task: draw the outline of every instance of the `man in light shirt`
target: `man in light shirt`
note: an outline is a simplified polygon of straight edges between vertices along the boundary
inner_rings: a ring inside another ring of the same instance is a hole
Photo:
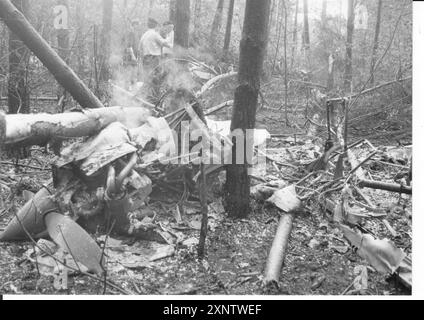
[[[158,67],[159,65],[163,47],[170,47],[170,44],[161,36],[157,30],[159,23],[155,20],[149,17],[148,24],[148,29],[143,35],[140,41],[139,46],[139,50],[142,54],[143,58],[142,62],[145,82],[150,85],[152,93],[152,97],[154,101],[158,98],[160,91],[160,80],[158,79],[159,69]]]

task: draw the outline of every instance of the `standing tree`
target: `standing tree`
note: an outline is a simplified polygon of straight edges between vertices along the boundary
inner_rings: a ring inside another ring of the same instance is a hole
[[[68,0],[57,0],[57,5],[63,7],[65,12],[59,11],[59,13],[64,15],[62,19],[66,19],[66,22],[62,20],[62,23],[58,25],[57,35],[58,47],[58,53],[60,57],[64,60],[67,60],[69,51],[69,30],[68,21],[69,5]]]
[[[334,59],[333,54],[330,53],[328,57],[328,65],[327,84],[327,92],[331,92],[333,90],[334,86]]]
[[[9,34],[9,67],[8,90],[8,110],[10,114],[23,113],[30,113],[29,94],[27,80],[29,51],[25,45],[14,32],[10,31]],[[29,8],[29,4],[28,0],[14,0],[12,2],[15,6],[24,16],[28,16]]]
[[[289,125],[288,112],[288,88],[289,90],[288,81],[288,73],[287,52],[287,40],[288,16],[287,11],[286,0],[283,0],[284,20],[284,76],[285,96],[285,118],[287,127]]]
[[[377,17],[375,29],[374,41],[371,59],[370,78],[370,85],[373,86],[374,84],[375,79],[374,74],[374,70],[377,58],[377,54],[379,43],[379,38],[381,21],[382,5],[383,0],[378,0]]]
[[[310,45],[310,40],[309,23],[308,0],[303,0],[304,21],[303,43],[304,47],[306,52],[309,53]]]
[[[184,48],[189,48],[189,40],[190,18],[190,0],[176,0],[175,27],[175,43],[180,46]]]
[[[229,216],[239,218],[246,217],[250,211],[250,178],[248,174],[248,157],[253,152],[253,138],[246,139],[246,130],[250,129],[254,129],[255,125],[256,112],[260,87],[260,78],[262,71],[268,37],[268,27],[270,8],[270,0],[246,0],[246,5],[244,23],[242,37],[240,44],[239,70],[238,77],[238,86],[235,91],[234,104],[232,118],[231,129],[233,133],[237,130],[243,132],[243,145],[239,146],[235,143],[237,139],[233,138],[232,164],[228,165],[226,170],[225,205]],[[239,155],[236,151],[242,148],[244,157],[243,158],[244,163],[238,164],[236,161]]]
[[[68,0],[57,0],[57,5],[60,6],[59,14],[62,15],[61,19],[57,25],[58,31],[57,29],[58,52],[59,56],[65,61],[68,62],[69,56],[69,28],[68,21],[69,9],[69,5]],[[65,106],[65,101],[66,91],[59,84],[58,91],[58,103],[63,112]]]
[[[85,45],[83,27],[84,22],[83,5],[84,4],[83,0],[78,0],[76,4],[76,22],[77,28],[76,41],[77,63],[77,72],[78,76],[82,78],[83,76],[84,71],[85,51]]]
[[[221,28],[223,14],[224,0],[218,0],[217,8],[215,14],[212,25],[211,29],[210,38],[210,47],[212,48],[216,47],[217,37]]]
[[[280,6],[282,9],[282,5],[281,7],[277,1],[276,10],[275,8],[276,14],[276,25],[277,41],[274,58],[271,70],[271,73],[272,75],[275,69],[275,65],[278,57],[279,57],[280,45],[281,39],[281,35],[283,24],[283,14],[280,14],[279,10],[278,10]],[[270,17],[270,21],[272,18],[273,17]],[[284,9],[280,10],[283,11],[283,10]]]
[[[173,23],[175,24],[176,16],[175,18],[176,12],[176,0],[170,0],[169,5],[169,20]]]
[[[149,4],[148,9],[147,19],[149,19],[151,16],[154,5],[154,0],[149,0]],[[146,24],[147,26],[147,23]]]
[[[100,62],[100,68],[99,79],[102,83],[108,81],[111,77],[111,73],[109,61],[111,54],[111,32],[112,28],[113,8],[113,0],[103,0],[103,18],[101,39]]]
[[[229,49],[231,38],[232,26],[234,10],[235,0],[230,0],[228,11],[227,22],[223,49],[224,53],[227,53]]]
[[[311,67],[310,52],[310,40],[309,21],[309,17],[308,0],[303,0],[304,18],[304,23],[303,42],[305,59],[306,65],[307,73],[305,76],[305,80],[310,81],[310,71]],[[308,109],[309,108],[306,108],[306,114]]]
[[[202,4],[202,0],[195,0],[194,3],[193,23],[194,27],[194,31],[196,34],[200,30],[201,24],[201,16]]]
[[[292,49],[291,57],[292,56],[291,64],[291,68],[292,70],[295,58],[295,52],[297,48],[297,41],[298,35],[297,37],[298,18],[299,4],[299,0],[296,0],[295,11],[294,24],[293,28]]]
[[[346,91],[352,91],[352,81],[353,77],[352,70],[352,54],[354,26],[355,15],[354,10],[354,0],[348,0],[348,12],[347,29],[346,52],[345,70],[344,75],[344,86]]]
[[[327,0],[323,0],[322,3],[321,18],[321,22],[324,28],[326,27],[327,23]]]

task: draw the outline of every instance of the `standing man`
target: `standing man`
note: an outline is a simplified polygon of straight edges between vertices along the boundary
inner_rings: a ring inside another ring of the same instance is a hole
[[[170,47],[166,40],[159,34],[158,30],[159,24],[156,20],[149,18],[148,23],[148,29],[143,35],[140,41],[139,46],[139,50],[142,54],[143,60],[142,59],[143,66],[144,80],[146,84],[149,84],[151,93],[151,99],[153,103],[157,102],[160,92],[160,80],[158,75],[160,74],[158,66],[159,66],[161,56],[163,47]]]

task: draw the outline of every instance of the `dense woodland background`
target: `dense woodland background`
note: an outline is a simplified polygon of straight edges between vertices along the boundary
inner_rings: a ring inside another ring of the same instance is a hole
[[[285,104],[284,93],[288,91],[287,103],[290,109],[305,103],[297,90],[303,81],[313,83],[308,87],[333,96],[359,92],[370,77],[372,66],[384,55],[367,87],[410,76],[412,71],[412,1],[379,0],[371,1],[354,1],[355,11],[352,51],[352,86],[345,85],[346,64],[349,60],[346,53],[348,0],[307,1],[297,0],[274,1],[271,5],[271,14],[269,26],[269,41],[262,84],[273,86],[273,94],[282,94],[278,102],[268,98],[275,107]],[[101,1],[41,1],[19,0],[29,20],[48,42],[58,51],[85,82],[98,94],[100,83],[108,77],[103,69],[108,62],[112,67],[111,77],[116,79],[123,78],[119,65],[122,60],[124,47],[131,32],[138,40],[145,30],[148,16],[153,16],[163,22],[175,18],[175,1],[164,0],[134,1],[129,0]],[[216,67],[223,72],[232,68],[237,68],[245,2],[241,0],[225,1],[200,0],[190,2],[190,12],[185,13],[190,20],[188,51],[178,50],[180,56],[190,54]],[[0,94],[5,105],[7,94],[7,80],[15,74],[8,74],[10,54],[19,65],[14,73],[24,73],[25,93],[30,96],[57,96],[52,76],[32,55],[18,44],[14,48],[6,27],[0,23]],[[69,29],[57,31],[53,26],[55,15],[52,8],[59,3],[69,5]],[[328,80],[329,55],[334,60],[334,81]],[[401,110],[404,103],[411,103],[406,98],[399,101],[391,101],[393,109]],[[374,110],[381,101],[378,97],[372,103]],[[361,14],[365,6],[367,17]],[[27,108],[21,106],[21,112]],[[361,19],[368,20],[361,24]]]

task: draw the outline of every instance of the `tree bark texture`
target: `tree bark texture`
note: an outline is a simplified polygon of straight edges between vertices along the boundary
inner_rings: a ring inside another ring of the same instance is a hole
[[[224,52],[228,52],[230,46],[232,27],[234,10],[235,0],[230,0],[228,11],[227,22],[225,36],[224,42],[224,46],[223,50]]]
[[[111,34],[112,30],[113,8],[113,0],[103,0],[103,13],[102,32],[101,39],[100,62],[100,68],[99,79],[102,83],[108,81],[111,77],[111,71],[109,61],[111,53]]]
[[[189,41],[190,19],[190,0],[176,0],[175,26],[175,43],[180,46],[184,48],[189,48]]]
[[[352,62],[353,56],[352,52],[353,46],[354,22],[355,17],[354,16],[354,0],[348,0],[348,13],[347,28],[346,51],[345,71],[344,74],[344,85],[346,92],[350,92],[352,88],[352,81],[353,77]]]
[[[16,33],[10,30],[9,35],[9,68],[8,91],[8,109],[10,114],[23,113],[30,113],[29,102],[29,95],[27,83],[28,64],[29,52]],[[28,15],[29,5],[28,0],[15,0],[13,3],[22,15]]]
[[[370,77],[371,77],[370,81],[370,85],[373,86],[374,84],[375,79],[374,70],[377,59],[377,53],[379,45],[379,38],[381,22],[382,4],[383,0],[378,0],[377,18],[376,23],[374,39],[373,48],[371,59]]]
[[[238,83],[238,87],[236,88],[232,118],[231,130],[241,129],[245,134],[247,129],[254,129],[259,90],[260,90],[260,81],[266,49],[268,34],[268,26],[270,10],[270,0],[247,0],[246,5],[243,31],[240,48]],[[248,173],[247,152],[249,148],[253,148],[253,138],[248,141],[244,138],[244,164],[236,164],[237,145],[234,139],[232,164],[227,166],[226,190],[226,198],[225,202],[227,211],[231,217],[246,217],[250,210],[250,179]]]
[[[217,45],[217,41],[218,35],[220,31],[222,22],[223,10],[224,4],[224,0],[218,0],[217,4],[217,8],[214,17],[211,29],[210,38],[210,47],[213,48]]]
[[[146,122],[150,112],[143,108],[133,108],[111,107],[109,108],[101,108],[89,110],[82,112],[73,112],[57,114],[34,114],[0,115],[0,145],[11,145],[16,144],[28,146],[29,145],[44,145],[53,139],[66,139],[90,136],[98,132],[113,122],[119,122],[130,128],[135,128],[140,126]]]

